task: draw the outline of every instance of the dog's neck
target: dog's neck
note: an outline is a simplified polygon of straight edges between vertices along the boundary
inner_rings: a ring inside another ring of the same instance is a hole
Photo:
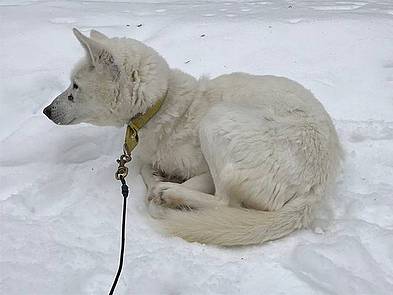
[[[128,124],[128,125],[132,125],[135,128],[139,130],[140,129],[150,121],[154,115],[158,114],[157,113],[160,109],[167,95],[167,91],[164,96],[156,101],[156,102],[143,113],[136,114],[134,117],[133,116]]]
[[[199,83],[195,78],[190,75],[185,73],[178,70],[171,70],[168,83],[168,88],[164,96],[155,99],[155,104],[159,103],[160,100],[162,103],[153,117],[152,115],[151,121],[160,122],[164,122],[169,123],[174,120],[184,115],[188,108],[199,93],[198,88]],[[188,95],[192,92],[194,92],[194,95]]]
[[[185,114],[193,102],[199,98],[201,94],[199,87],[199,81],[190,75],[189,75],[178,70],[171,70],[169,80],[167,94],[159,110],[139,132],[140,138],[140,145],[151,147],[158,143],[162,139],[167,138],[172,131],[174,127]]]
[[[138,131],[147,124],[158,111],[159,111],[166,96],[166,95],[161,99],[160,99],[144,113],[139,114],[131,119],[128,124],[125,139],[124,148],[127,154],[131,154],[131,152],[137,145],[139,140]]]

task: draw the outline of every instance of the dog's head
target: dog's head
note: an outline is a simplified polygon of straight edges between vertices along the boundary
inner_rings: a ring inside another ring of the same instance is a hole
[[[52,103],[43,110],[44,114],[56,124],[67,125],[84,122],[96,125],[113,125],[118,126],[126,124],[136,114],[144,112],[166,93],[168,86],[169,68],[165,60],[151,48],[136,40],[123,38],[109,38],[95,30],[91,31],[90,38],[74,29],[74,33],[86,52],[86,57],[78,63],[72,72],[70,86],[54,99]]]

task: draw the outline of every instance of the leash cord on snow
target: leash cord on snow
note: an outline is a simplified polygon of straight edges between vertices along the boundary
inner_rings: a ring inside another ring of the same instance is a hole
[[[119,178],[122,184],[121,188],[122,192],[123,200],[122,219],[121,234],[121,245],[119,263],[118,269],[116,275],[109,293],[109,295],[113,295],[115,289],[122,270],[124,257],[125,242],[126,230],[126,215],[127,199],[129,191],[129,189],[126,183],[125,179],[123,175],[120,175]]]

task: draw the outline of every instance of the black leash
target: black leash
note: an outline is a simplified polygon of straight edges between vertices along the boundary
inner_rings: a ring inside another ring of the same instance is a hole
[[[128,168],[124,165],[132,160],[131,153],[137,145],[139,140],[138,135],[138,130],[144,126],[159,110],[167,94],[163,98],[159,100],[150,108],[144,114],[140,114],[133,118],[127,125],[126,135],[123,147],[123,153],[120,158],[116,160],[119,165],[117,170],[115,174],[115,178],[121,181],[122,185],[121,187],[122,191],[123,199],[122,224],[121,243],[120,256],[118,269],[113,283],[110,291],[108,295],[113,295],[115,289],[121,273],[123,264],[124,256],[125,243],[126,227],[126,211],[127,199],[129,191],[126,183],[125,178],[128,174]]]
[[[122,184],[121,188],[123,197],[122,221],[121,236],[121,243],[120,256],[118,269],[113,283],[111,289],[109,293],[109,295],[113,295],[115,289],[122,270],[124,257],[125,242],[126,230],[126,215],[127,199],[129,191],[128,187],[125,180],[123,176],[119,176]]]
[[[125,243],[126,235],[126,228],[127,198],[129,193],[129,189],[126,183],[125,178],[128,174],[128,170],[125,164],[131,160],[131,156],[124,154],[117,161],[119,165],[118,169],[115,175],[116,179],[120,180],[122,184],[121,186],[121,190],[123,198],[122,218],[121,235],[121,243],[119,263],[118,269],[114,280],[110,290],[109,295],[113,295],[122,270],[124,258]]]

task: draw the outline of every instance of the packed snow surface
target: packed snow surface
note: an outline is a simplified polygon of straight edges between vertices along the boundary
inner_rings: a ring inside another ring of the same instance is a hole
[[[334,193],[333,216],[330,225],[322,230],[302,230],[283,239],[262,245],[242,248],[223,248],[186,242],[178,238],[161,235],[153,226],[143,202],[145,188],[139,175],[137,161],[133,162],[128,181],[132,192],[129,200],[126,260],[116,294],[393,294],[393,0],[322,1],[313,0],[291,1],[278,0],[264,1],[67,1],[1,0],[0,5],[0,202],[1,206],[0,275],[0,294],[19,294],[107,294],[118,262],[121,203],[120,186],[113,176],[123,140],[123,129],[85,125],[56,126],[42,115],[42,109],[68,85],[71,67],[84,53],[70,29],[75,26],[85,33],[94,28],[112,36],[127,36],[143,41],[161,53],[171,66],[197,76],[207,74],[212,77],[234,71],[285,76],[302,83],[319,98],[333,118],[346,154],[346,159]]]

